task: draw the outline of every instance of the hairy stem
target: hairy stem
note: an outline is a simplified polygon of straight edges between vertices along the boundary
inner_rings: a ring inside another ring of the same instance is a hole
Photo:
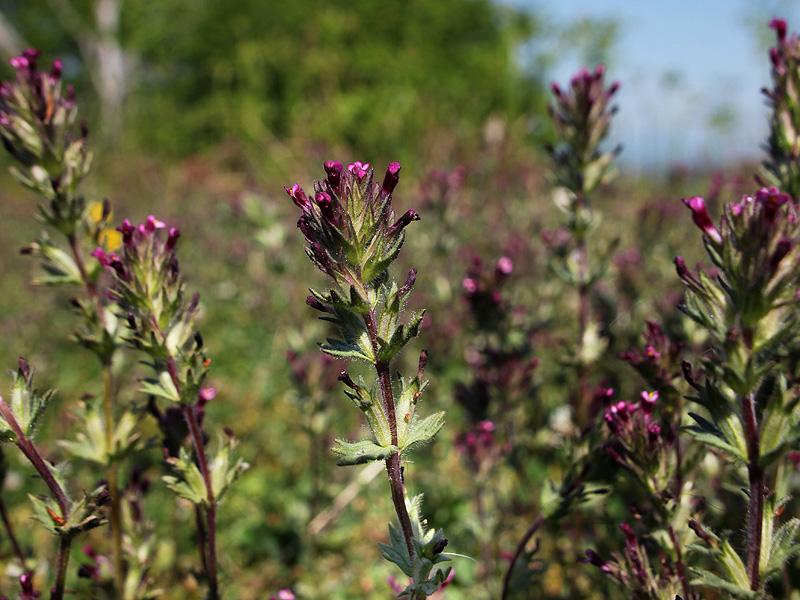
[[[61,517],[65,520],[69,518],[70,510],[70,504],[66,494],[57,481],[47,465],[45,461],[31,441],[26,437],[4,399],[0,396],[0,412],[12,430],[16,438],[15,443],[20,450],[32,464],[42,479],[53,494],[61,512]]]
[[[124,588],[124,564],[122,546],[122,526],[120,494],[118,483],[118,465],[115,457],[109,457],[109,463],[106,469],[106,475],[110,497],[110,525],[112,541],[114,568],[114,586],[118,595],[122,595]],[[104,411],[106,446],[109,451],[113,451],[114,420],[113,409],[114,404],[112,367],[110,361],[106,361],[103,368],[104,382]]]
[[[184,417],[186,421],[193,444],[198,465],[205,484],[207,497],[206,501],[208,505],[205,509],[206,519],[206,529],[205,534],[207,545],[205,555],[205,567],[209,588],[209,600],[219,600],[216,553],[216,514],[217,504],[214,494],[209,466],[205,450],[205,444],[194,406],[189,404],[182,405]],[[167,368],[176,390],[180,393],[180,380],[174,358],[170,356],[167,361]]]
[[[365,319],[368,333],[376,360],[374,365],[377,373],[384,408],[390,428],[391,440],[392,445],[398,446],[398,436],[396,416],[390,369],[390,365],[377,359],[379,349],[377,328],[374,311],[371,309]],[[405,494],[399,453],[394,453],[386,459],[386,466],[393,504],[404,535],[409,557],[414,558],[413,539],[413,530],[405,502]]]
[[[765,483],[763,470],[759,465],[759,434],[753,394],[749,393],[742,398],[742,408],[748,452],[749,500],[747,545],[747,573],[751,586],[751,590],[758,590],[761,584],[760,577],[760,564],[764,502],[764,487]]]
[[[0,396],[0,412],[13,432],[16,438],[16,444],[21,451],[32,464],[55,498],[61,512],[61,517],[64,521],[68,520],[70,513],[70,504],[66,494],[57,481],[39,452],[22,430],[4,399]],[[67,564],[69,560],[71,543],[71,535],[61,535],[58,562],[57,576],[51,597],[52,600],[62,600],[64,594]]]
[[[64,596],[67,571],[71,550],[71,536],[62,536],[60,542],[56,581],[51,596],[51,600],[62,600]]]
[[[194,406],[184,406],[184,415],[187,421],[201,473],[206,487],[208,505],[205,510],[206,514],[206,525],[207,553],[206,571],[209,581],[209,600],[215,600],[219,598],[218,586],[216,552],[216,514],[217,504],[212,486],[211,475],[205,451],[202,432],[198,423]]]

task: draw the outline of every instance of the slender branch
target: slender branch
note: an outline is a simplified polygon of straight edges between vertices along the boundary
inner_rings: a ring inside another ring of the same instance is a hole
[[[62,536],[60,540],[57,574],[55,584],[51,596],[51,600],[61,600],[64,596],[67,571],[71,550],[71,544],[72,540],[71,536]]]
[[[201,505],[194,505],[197,531],[197,542],[203,570],[204,572],[208,572],[206,538],[206,527],[203,518],[203,513]]]
[[[57,481],[47,464],[31,441],[25,435],[4,399],[0,396],[0,412],[13,432],[16,438],[15,443],[21,451],[32,464],[54,496],[61,512],[61,517],[66,520],[69,518],[70,510],[70,504],[66,494]]]
[[[751,590],[758,590],[761,584],[760,579],[760,564],[764,502],[764,473],[759,464],[759,436],[757,419],[753,394],[749,393],[742,398],[742,409],[748,453],[749,497],[748,529],[747,542],[747,572],[751,585]]]
[[[67,236],[72,255],[80,274],[82,280],[89,296],[97,305],[98,313],[105,328],[104,308],[102,299],[96,285],[89,278],[80,248],[74,233]]]
[[[390,365],[378,359],[378,334],[374,311],[371,309],[365,319],[368,333],[376,360],[374,365],[377,373],[384,407],[390,429],[392,446],[399,446],[395,406],[392,387]],[[394,453],[386,459],[386,467],[389,480],[392,500],[404,535],[409,557],[413,558],[415,553],[412,541],[414,538],[412,524],[405,503],[405,494],[399,453]]]
[[[208,464],[202,432],[193,405],[182,405],[184,417],[187,423],[201,474],[203,478],[206,489],[208,505],[205,510],[206,514],[206,534],[207,548],[205,560],[206,571],[209,581],[209,600],[215,600],[219,599],[216,554],[216,514],[217,504],[214,494],[210,470]],[[176,390],[180,393],[180,380],[174,358],[170,355],[167,361],[167,368]]]
[[[63,519],[68,520],[70,513],[70,504],[68,498],[34,445],[25,435],[4,399],[0,396],[0,412],[16,437],[16,445],[33,465],[56,499]],[[64,594],[67,564],[69,560],[71,543],[71,536],[61,534],[57,576],[51,599],[55,600],[62,600]]]
[[[216,513],[217,503],[214,496],[210,472],[204,446],[202,434],[193,405],[186,405],[183,410],[190,432],[201,473],[206,487],[208,505],[206,509],[206,533],[207,545],[206,571],[209,581],[209,599],[214,600],[219,599],[216,557]]]
[[[8,516],[5,504],[0,496],[0,517],[2,520],[5,528],[13,547],[14,552],[21,564],[23,571],[26,570],[26,562],[24,554],[13,531],[13,528]]]
[[[677,570],[681,583],[685,599],[686,600],[691,600],[692,596],[690,591],[685,569],[682,559],[682,555],[681,548],[674,530],[673,526],[670,524],[668,528],[669,535],[676,553],[676,564]]]
[[[124,587],[124,564],[122,548],[122,523],[120,497],[118,482],[117,463],[115,457],[110,456],[106,470],[106,474],[111,503],[110,525],[112,538],[114,569],[114,584],[117,594],[122,594]],[[113,452],[113,436],[114,432],[113,409],[113,377],[111,364],[108,360],[104,365],[103,371],[104,377],[104,411],[106,446],[109,452]]]
[[[527,544],[531,538],[537,531],[544,521],[544,516],[539,514],[520,541],[517,547],[516,551],[504,576],[503,581],[501,597],[501,600],[506,600],[508,595],[510,582],[512,573]]]

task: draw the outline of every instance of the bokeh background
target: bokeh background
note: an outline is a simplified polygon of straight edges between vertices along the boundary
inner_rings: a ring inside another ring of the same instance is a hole
[[[415,207],[423,218],[410,229],[397,274],[419,267],[414,305],[429,310],[417,347],[430,350],[428,410],[448,410],[446,430],[406,470],[415,492],[425,492],[428,519],[449,534],[457,577],[445,591],[449,600],[497,598],[508,555],[537,514],[542,487],[562,476],[571,416],[564,408],[572,385],[561,366],[564,341],[574,326],[574,301],[548,270],[546,234],[558,224],[543,144],[553,138],[546,111],[551,80],[567,83],[576,68],[602,63],[622,85],[610,143],[623,143],[618,179],[595,198],[605,239],[619,238],[618,256],[601,292],[606,382],[633,398],[641,382],[616,356],[637,343],[646,317],[684,327],[674,309],[681,290],[670,261],[677,254],[696,258],[702,250],[679,198],[692,195],[733,195],[753,189],[752,176],[766,132],[766,110],[759,91],[769,80],[767,21],[778,14],[800,24],[799,3],[727,1],[653,3],[605,0],[548,2],[456,0],[390,2],[374,0],[0,0],[0,76],[13,76],[6,59],[30,45],[41,49],[45,66],[58,57],[76,93],[96,156],[87,199],[110,198],[117,221],[154,214],[182,230],[180,257],[190,290],[201,291],[203,336],[214,359],[211,377],[219,392],[206,417],[217,427],[230,426],[241,441],[240,452],[252,466],[220,508],[221,566],[229,598],[260,599],[289,586],[301,599],[390,598],[392,567],[380,561],[376,543],[385,539],[391,507],[382,474],[338,467],[328,450],[334,437],[358,438],[362,423],[335,380],[341,366],[323,359],[315,345],[327,332],[305,305],[306,288],[324,286],[323,278],[306,259],[285,185],[321,178],[324,160],[368,161],[380,172],[394,159],[404,166],[394,202],[400,211]],[[0,364],[12,368],[23,355],[38,369],[39,386],[59,389],[43,439],[55,461],[66,458],[54,440],[72,437],[69,412],[83,394],[96,394],[101,386],[94,361],[68,340],[74,321],[64,291],[32,287],[37,265],[17,252],[42,230],[34,218],[36,200],[3,173],[0,177]],[[501,256],[511,257],[515,270],[501,293],[511,309],[510,343],[538,362],[533,379],[493,388],[492,420],[516,422],[514,433],[497,434],[495,442],[502,451],[479,478],[455,442],[470,426],[461,396],[476,377],[476,353],[495,332],[481,330],[463,297],[462,280],[478,260],[490,271]],[[521,598],[620,598],[593,567],[579,563],[587,547],[615,547],[625,503],[608,501],[589,508],[594,516],[540,535],[541,577]],[[191,517],[157,481],[159,456],[155,448],[135,459],[155,480],[148,509],[163,535],[151,573],[169,598],[198,598]],[[46,564],[50,544],[27,519],[27,467],[13,459],[5,493],[26,545]],[[134,383],[142,370],[127,362],[118,368],[123,401],[145,404]],[[76,465],[88,488],[96,474]],[[416,370],[416,356],[408,355],[406,371]],[[13,580],[0,572],[0,591]],[[0,553],[12,555],[1,538]]]

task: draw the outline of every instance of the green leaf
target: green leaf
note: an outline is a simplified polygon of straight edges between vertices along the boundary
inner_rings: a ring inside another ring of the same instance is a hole
[[[35,438],[40,420],[53,397],[55,393],[52,389],[44,393],[40,393],[33,388],[33,382],[34,370],[31,368],[27,378],[18,373],[12,373],[13,383],[9,401],[9,409],[24,435],[31,439]],[[0,436],[13,439],[12,428],[1,415],[0,418]]]
[[[75,413],[82,425],[75,441],[68,441],[62,440],[57,442],[74,456],[103,465],[109,465],[136,449],[140,434],[133,432],[138,422],[131,412],[127,411],[121,416],[113,431],[110,447],[106,438],[105,418],[91,403],[81,403],[81,408]]]
[[[723,579],[704,569],[694,567],[693,571],[699,577],[690,582],[692,586],[702,585],[714,589],[725,590],[737,598],[752,599],[756,599],[760,597],[760,593],[749,589],[749,585],[745,588],[738,587],[736,584]]]
[[[365,360],[371,363],[375,363],[372,354],[365,354],[357,344],[349,344],[341,340],[333,338],[327,338],[327,343],[321,343],[319,344],[323,352],[335,357],[345,359]]]
[[[379,351],[378,360],[388,364],[403,348],[406,344],[418,334],[419,328],[425,313],[425,309],[412,316],[407,325],[398,325],[395,329],[388,343],[382,346]]]
[[[404,438],[399,442],[401,454],[415,447],[431,440],[441,429],[444,424],[444,416],[444,411],[431,415],[421,420],[412,420],[407,426]]]
[[[217,450],[214,454],[214,458],[209,463],[209,469],[211,477],[212,487],[215,500],[219,502],[231,485],[243,472],[249,468],[249,464],[244,462],[244,459],[240,457],[236,460],[235,453],[236,443],[233,438],[224,439],[220,436]]]
[[[789,561],[800,555],[800,544],[797,539],[798,530],[800,529],[800,519],[794,518],[781,526],[774,532],[765,571],[763,575],[765,579],[769,579],[780,574],[784,565]],[[772,519],[772,514],[768,516]]]
[[[389,561],[397,565],[406,576],[413,577],[413,568],[402,531],[398,525],[391,523],[389,525],[389,544],[378,543],[378,545],[384,558]]]
[[[373,461],[383,460],[399,450],[394,446],[382,446],[371,440],[363,440],[356,442],[349,442],[340,439],[336,439],[337,446],[331,449],[340,457],[336,465],[343,466],[358,465]]]
[[[208,501],[207,492],[204,480],[197,466],[183,447],[181,447],[179,457],[171,457],[166,460],[175,474],[175,475],[164,476],[163,479],[169,488],[182,497],[196,505],[207,505]]]
[[[140,380],[140,386],[139,391],[146,394],[161,397],[176,403],[180,403],[181,399],[180,395],[170,375],[166,370],[158,374],[158,378],[147,378]]]
[[[71,255],[67,252],[50,243],[46,240],[42,240],[37,244],[32,244],[33,255],[43,259],[43,267],[48,274],[34,279],[35,285],[41,285],[82,284],[82,277],[80,271]]]
[[[699,415],[690,412],[689,414],[699,425],[683,427],[683,429],[690,432],[693,437],[700,441],[722,450],[728,455],[746,463],[747,459],[746,454],[742,453],[739,449],[729,444],[726,438],[719,429],[712,423]]]

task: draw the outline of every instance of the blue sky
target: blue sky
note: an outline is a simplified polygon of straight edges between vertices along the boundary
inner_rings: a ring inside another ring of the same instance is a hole
[[[774,42],[774,34],[758,40],[760,22],[762,36],[771,17],[780,16],[788,20],[790,32],[800,29],[800,2],[787,0],[670,0],[510,0],[512,4],[546,15],[556,26],[583,17],[616,19],[619,23],[619,39],[607,66],[610,77],[621,81],[614,138],[626,146],[622,157],[627,165],[635,167],[660,166],[676,163],[718,163],[741,157],[760,157],[760,146],[766,134],[766,108],[760,89],[769,83],[769,66],[764,39]],[[567,82],[572,72],[580,66],[578,57],[568,55],[547,75],[561,82]],[[725,134],[708,126],[712,115],[723,109],[734,115],[736,126]],[[669,74],[675,75],[672,85],[665,84]]]

